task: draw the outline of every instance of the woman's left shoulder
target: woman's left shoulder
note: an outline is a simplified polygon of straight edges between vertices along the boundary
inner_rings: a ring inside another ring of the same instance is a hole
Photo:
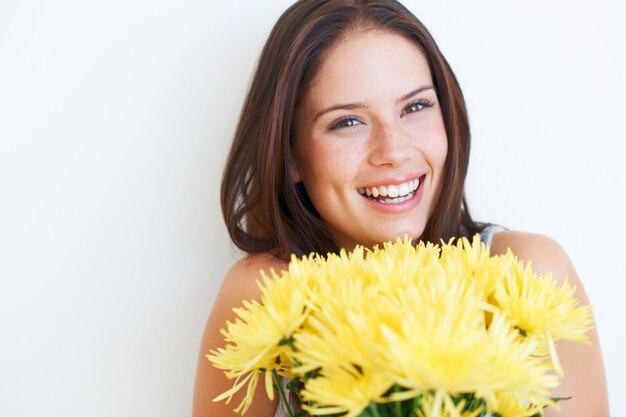
[[[571,397],[573,399],[560,403],[562,411],[546,410],[544,415],[548,417],[559,416],[578,417],[596,416],[609,417],[608,402],[602,355],[596,330],[591,330],[588,334],[591,345],[566,342],[557,344],[557,350],[565,375],[559,386],[550,393],[554,397]],[[553,239],[542,235],[508,230],[496,233],[493,237],[490,253],[494,255],[506,253],[508,249],[520,260],[531,263],[533,270],[541,274],[550,273],[559,283],[565,280],[576,287],[575,296],[583,306],[589,304],[589,300],[571,261],[561,246]]]
[[[558,242],[547,236],[539,234],[507,230],[494,234],[490,252],[494,255],[503,254],[510,250],[518,258],[526,262],[531,262],[533,269],[538,273],[542,274],[551,273],[556,279],[561,280],[565,278],[572,284],[580,284],[572,262],[567,254]]]

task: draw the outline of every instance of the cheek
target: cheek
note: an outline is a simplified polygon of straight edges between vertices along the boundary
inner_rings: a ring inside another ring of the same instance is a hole
[[[448,141],[443,121],[432,123],[424,132],[428,140],[423,144],[423,148],[428,157],[430,163],[434,168],[438,168],[441,170],[445,164],[448,151]]]
[[[446,161],[448,150],[448,142],[447,137],[444,130],[441,135],[439,141],[437,141],[437,145],[435,151],[436,157],[439,163],[443,167]]]
[[[332,140],[319,139],[309,141],[299,154],[300,167],[305,184],[316,185],[314,184],[327,185],[331,183],[339,183],[344,184],[353,180],[356,169],[355,165],[358,158],[358,153],[355,148],[346,141],[345,142]]]

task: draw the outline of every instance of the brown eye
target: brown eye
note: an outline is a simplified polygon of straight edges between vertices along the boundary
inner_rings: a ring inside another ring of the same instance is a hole
[[[425,108],[433,107],[431,106],[433,105],[430,101],[422,99],[411,103],[406,106],[403,111],[403,114],[415,113],[421,111]]]
[[[329,128],[329,130],[333,130],[355,126],[361,124],[361,122],[356,118],[352,116],[346,116],[341,118],[332,124]]]

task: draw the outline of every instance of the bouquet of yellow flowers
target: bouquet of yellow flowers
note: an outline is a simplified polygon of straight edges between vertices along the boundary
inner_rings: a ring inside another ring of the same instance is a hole
[[[206,357],[234,381],[233,388],[214,399],[230,401],[235,393],[247,385],[247,395],[235,411],[243,413],[249,408],[260,377],[264,379],[267,394],[272,400],[276,391],[287,404],[283,380],[288,380],[287,389],[298,397],[302,410],[287,410],[291,416],[400,417],[408,416],[433,417],[473,417],[484,416],[519,417],[541,415],[544,406],[557,407],[558,398],[550,398],[550,389],[557,387],[561,371],[554,343],[559,340],[587,342],[586,332],[593,327],[590,306],[580,306],[573,296],[575,288],[567,283],[560,285],[549,275],[539,276],[510,252],[501,256],[489,256],[489,251],[476,235],[472,243],[464,238],[443,245],[423,244],[413,245],[408,238],[369,250],[360,247],[324,257],[314,254],[298,259],[293,255],[287,271],[261,273],[261,301],[246,302],[236,310],[237,320],[228,323],[223,333],[227,345]]]

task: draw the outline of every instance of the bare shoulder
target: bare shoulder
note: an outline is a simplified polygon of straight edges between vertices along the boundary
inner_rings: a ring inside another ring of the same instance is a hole
[[[507,230],[495,234],[493,238],[492,247],[492,252],[505,252],[509,247],[512,251],[523,252],[528,252],[536,250],[539,252],[546,249],[555,250],[557,249],[562,250],[556,241],[551,238],[544,235],[517,231]]]
[[[224,279],[216,304],[228,303],[228,301],[240,302],[244,300],[257,298],[261,293],[256,282],[261,278],[260,271],[268,272],[272,269],[278,272],[288,266],[287,262],[268,252],[264,252],[246,256],[235,263],[227,273]]]
[[[560,281],[567,278],[568,282],[579,287],[580,281],[576,273],[572,262],[567,254],[558,242],[551,238],[544,235],[515,231],[504,231],[494,235],[491,250],[491,254],[504,254],[509,249],[520,259],[526,262],[531,262],[533,269],[537,272],[541,274],[551,273],[556,279]]]
[[[235,320],[233,308],[241,306],[244,300],[258,299],[261,293],[257,281],[261,278],[260,271],[273,269],[278,272],[287,267],[288,263],[270,253],[262,253],[246,256],[235,263],[226,274],[206,324],[201,344],[198,361],[194,394],[193,417],[207,417],[216,415],[223,416],[236,416],[233,410],[243,398],[241,391],[235,396],[232,404],[227,405],[223,402],[213,402],[211,399],[224,392],[232,386],[233,381],[227,379],[222,372],[211,366],[205,356],[209,352],[223,346],[225,342],[220,330],[225,327],[226,322]],[[265,394],[265,390],[257,390],[254,401],[248,413],[256,417],[273,417],[276,407],[276,403],[269,400]]]
[[[608,417],[608,403],[603,363],[597,332],[593,329],[589,334],[591,345],[578,344],[565,341],[557,345],[557,351],[562,365],[565,371],[565,375],[559,387],[553,391],[553,396],[566,397],[572,397],[572,399],[561,403],[562,408],[561,413],[546,409],[545,416],[550,417],[560,416],[577,417],[597,416]],[[575,297],[584,305],[589,303],[588,298],[571,260],[560,245],[555,240],[543,235],[512,231],[504,231],[494,235],[490,253],[495,255],[506,253],[508,249],[521,260],[531,263],[534,270],[541,274],[551,273],[558,282],[565,280],[576,287]]]

